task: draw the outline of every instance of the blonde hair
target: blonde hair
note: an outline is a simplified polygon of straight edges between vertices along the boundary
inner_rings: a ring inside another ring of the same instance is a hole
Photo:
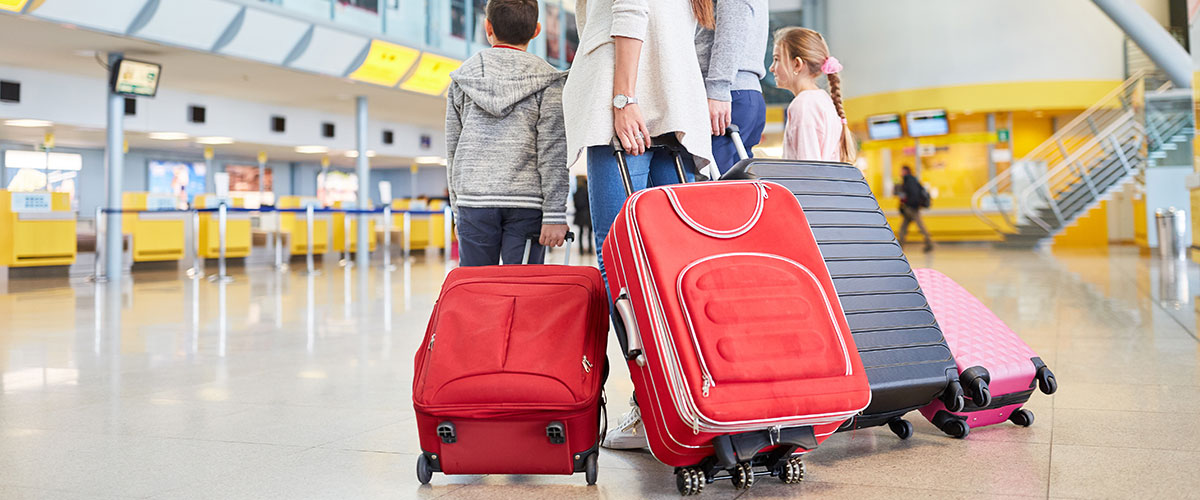
[[[693,0],[691,2],[694,15],[699,25],[708,29],[715,29],[715,6],[713,0]]]
[[[822,35],[814,30],[798,27],[786,27],[775,32],[774,42],[786,56],[789,63],[796,58],[800,59],[809,73],[815,75],[823,74],[822,67],[830,56],[828,47]],[[853,163],[857,154],[855,139],[847,123],[841,93],[841,79],[838,73],[826,74],[829,85],[829,92],[838,115],[843,120],[843,129],[840,150],[842,162]]]

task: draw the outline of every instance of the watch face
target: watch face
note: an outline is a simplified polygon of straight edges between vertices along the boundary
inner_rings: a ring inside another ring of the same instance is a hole
[[[625,107],[629,103],[628,97],[620,94],[614,97],[613,102],[614,107],[620,109]]]

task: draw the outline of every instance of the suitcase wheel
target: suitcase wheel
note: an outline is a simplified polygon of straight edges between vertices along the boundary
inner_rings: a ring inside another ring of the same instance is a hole
[[[913,425],[909,422],[903,419],[898,418],[889,422],[888,425],[891,431],[901,439],[904,440],[908,439],[913,433]]]
[[[587,483],[590,486],[595,485],[597,478],[598,472],[597,457],[598,453],[593,453],[586,458],[585,471],[585,475]]]
[[[420,484],[424,485],[428,484],[431,480],[433,472],[432,471],[427,457],[423,454],[418,457],[416,467],[416,473]]]
[[[991,396],[987,381],[980,379],[976,379],[973,385],[972,395],[972,399],[975,405],[981,408],[985,408],[991,404]]]
[[[694,466],[681,468],[676,471],[676,480],[677,488],[681,495],[687,496],[696,495],[702,492],[707,483],[707,479],[704,472],[701,468]]]
[[[780,472],[778,476],[781,481],[786,484],[798,484],[804,480],[806,468],[801,456],[793,456],[783,463]]]
[[[1015,411],[1010,415],[1009,420],[1016,425],[1023,427],[1030,427],[1034,421],[1034,414],[1029,410],[1021,408]]]
[[[1040,391],[1047,395],[1052,394],[1057,391],[1057,382],[1052,372],[1047,367],[1043,366],[1037,371],[1037,378]]]
[[[748,489],[754,484],[754,475],[753,466],[748,462],[743,462],[730,469],[731,483],[735,489],[744,490]]]
[[[966,438],[969,435],[970,429],[969,425],[963,420],[957,419],[949,419],[941,426],[941,430],[945,433],[955,438],[962,439]]]
[[[965,399],[961,385],[956,379],[949,384],[941,396],[941,400],[949,411],[954,412],[962,411],[965,406]]]

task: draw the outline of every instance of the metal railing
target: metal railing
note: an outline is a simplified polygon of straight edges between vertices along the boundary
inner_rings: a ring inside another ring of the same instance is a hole
[[[1100,197],[1103,187],[1097,178],[1109,173],[1115,162],[1123,168],[1134,169],[1145,155],[1144,107],[1145,81],[1141,73],[1123,82],[1088,109],[1063,126],[1046,141],[981,187],[972,197],[972,209],[978,218],[1000,233],[1019,234],[1022,225],[1032,224],[1049,233],[1068,221],[1074,214],[1068,213],[1073,207],[1064,205],[1064,195],[1074,195],[1084,189],[1093,197]],[[995,223],[985,212],[994,210],[1001,212],[1003,224]],[[1053,221],[1046,221],[1047,213],[1052,214]]]

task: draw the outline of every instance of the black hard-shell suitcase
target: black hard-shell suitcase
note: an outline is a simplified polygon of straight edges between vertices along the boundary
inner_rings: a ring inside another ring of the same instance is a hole
[[[789,189],[800,202],[828,267],[869,379],[872,393],[871,405],[840,430],[887,425],[902,439],[911,435],[912,425],[901,417],[907,413],[920,408],[937,398],[951,408],[964,406],[964,391],[954,359],[906,258],[860,170],[849,164],[808,161],[749,159],[736,164],[722,179],[753,178],[772,181]]]

